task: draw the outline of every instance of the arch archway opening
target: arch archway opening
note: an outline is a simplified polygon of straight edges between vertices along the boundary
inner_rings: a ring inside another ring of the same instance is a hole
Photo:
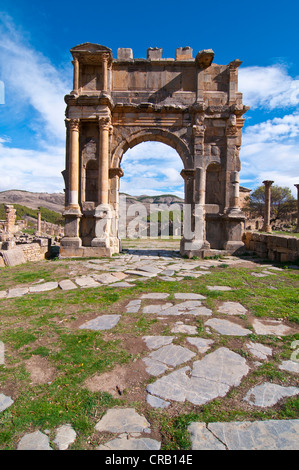
[[[169,145],[155,141],[146,141],[137,144],[126,150],[123,155],[120,165],[125,175],[120,179],[120,204],[122,208],[120,212],[120,218],[126,213],[126,230],[119,233],[124,248],[127,240],[130,247],[130,241],[138,239],[139,247],[141,241],[146,239],[143,246],[165,248],[179,250],[180,241],[182,234],[182,218],[184,199],[184,181],[180,173],[184,167],[182,159],[176,150]]]

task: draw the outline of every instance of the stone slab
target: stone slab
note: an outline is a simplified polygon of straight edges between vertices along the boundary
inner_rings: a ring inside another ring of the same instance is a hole
[[[163,409],[168,407],[170,404],[170,402],[164,400],[149,394],[147,394],[146,400],[148,404],[154,408],[159,408]]]
[[[158,441],[150,438],[132,438],[124,436],[124,437],[113,439],[102,445],[97,448],[99,450],[110,450],[123,451],[128,450],[132,451],[139,450],[145,450],[152,451],[159,450],[162,444]]]
[[[211,291],[228,291],[232,290],[231,287],[227,286],[207,286],[207,289]]]
[[[146,371],[148,374],[156,377],[164,373],[169,370],[169,367],[165,364],[149,357],[143,358],[143,360],[146,366]]]
[[[252,334],[252,331],[230,321],[217,318],[213,318],[204,323],[206,324],[204,325],[211,327],[219,333],[223,335],[236,336],[246,336]]]
[[[150,353],[149,358],[167,365],[173,367],[175,367],[183,363],[188,361],[197,354],[182,346],[170,344],[162,347],[154,352]]]
[[[139,311],[141,304],[141,300],[137,299],[129,302],[126,307],[126,312],[129,313],[137,313]]]
[[[256,386],[249,390],[244,399],[246,401],[252,405],[265,408],[265,407],[269,407],[274,405],[284,398],[294,396],[299,394],[299,388],[293,387],[287,387],[281,386],[277,384],[271,383],[265,383]]]
[[[11,298],[20,297],[24,295],[28,294],[29,290],[28,286],[23,288],[21,287],[19,288],[13,288],[9,289],[7,294],[7,298]]]
[[[68,279],[67,279],[60,281],[58,284],[59,288],[65,291],[76,289],[77,289],[77,286],[70,280]]]
[[[247,344],[247,348],[248,348],[252,355],[260,359],[265,360],[270,356],[272,355],[272,350],[271,348],[259,343],[255,343],[251,342]]]
[[[106,432],[106,431],[119,434],[124,432],[129,433],[143,432],[148,433],[150,432],[150,425],[148,421],[141,415],[137,413],[135,409],[131,408],[113,408],[108,410],[101,420],[97,423],[95,427],[96,431],[101,432]]]
[[[143,336],[143,338],[142,338],[146,343],[147,347],[150,349],[157,349],[163,346],[168,345],[174,340],[174,337],[172,336]]]
[[[75,431],[70,424],[66,424],[59,427],[56,431],[56,435],[54,441],[53,441],[57,446],[59,450],[67,450],[70,445],[75,441],[76,437],[76,433]]]
[[[278,320],[272,320],[266,319],[262,320],[254,319],[253,322],[253,327],[257,335],[267,335],[282,336],[287,335],[292,333],[292,329],[285,325],[284,325],[282,321]]]
[[[56,282],[48,282],[46,283],[40,284],[33,286],[32,285],[29,289],[29,293],[39,293],[49,291],[58,288],[58,283]]]
[[[206,297],[200,294],[192,293],[175,293],[174,295],[175,299],[186,300],[202,300],[206,299]]]
[[[149,299],[162,300],[168,298],[170,294],[168,293],[162,293],[158,292],[156,293],[155,292],[151,293],[144,294],[139,298],[142,299]]]
[[[213,433],[215,437],[222,442],[228,450],[299,450],[299,443],[298,439],[299,427],[299,420],[268,420],[270,421],[241,422],[219,423],[211,423],[207,425],[208,429]]]
[[[95,281],[96,280],[89,276],[83,276],[75,279],[75,283],[80,287],[82,288],[99,287],[100,285],[99,283]]]
[[[23,251],[21,248],[13,248],[15,249],[7,250],[2,250],[1,252],[5,265],[11,267],[16,266],[22,264],[26,262]]]
[[[210,339],[191,337],[187,337],[187,340],[189,343],[197,348],[199,353],[203,354],[204,353],[209,349],[214,342],[213,340],[208,340]]]
[[[96,318],[85,323],[78,328],[82,329],[96,330],[105,330],[112,329],[117,324],[120,319],[120,315],[103,315]]]
[[[35,431],[35,432],[24,435],[23,437],[18,444],[17,449],[18,450],[52,450],[52,449],[49,444],[49,437],[41,432],[39,431]]]
[[[283,361],[281,365],[279,365],[279,369],[282,370],[284,370],[293,373],[299,374],[299,361],[295,361],[289,360],[287,361]]]
[[[187,325],[182,322],[176,322],[174,326],[171,330],[172,333],[179,333],[195,335],[197,334],[197,327],[192,325]]]
[[[2,393],[0,393],[0,412],[4,411],[6,409],[14,403],[14,401],[10,398],[12,397],[7,396]]]
[[[223,302],[217,309],[219,313],[223,313],[229,315],[244,315],[247,313],[247,309],[239,303],[237,302],[226,301],[228,302]]]

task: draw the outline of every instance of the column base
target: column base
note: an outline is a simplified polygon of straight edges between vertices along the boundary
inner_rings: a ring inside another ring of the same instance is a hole
[[[189,259],[195,256],[200,258],[204,258],[207,254],[207,253],[210,249],[210,243],[205,240],[188,240],[184,238],[182,238],[180,244],[180,253],[181,255],[189,258]]]

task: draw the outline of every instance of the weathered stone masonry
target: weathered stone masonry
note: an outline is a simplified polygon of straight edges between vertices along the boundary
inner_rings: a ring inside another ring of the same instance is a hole
[[[235,60],[226,65],[213,64],[214,52],[210,50],[200,51],[194,59],[191,48],[177,48],[175,59],[162,58],[162,49],[148,48],[146,59],[133,59],[132,49],[119,49],[115,60],[109,48],[95,44],[85,43],[71,49],[74,69],[73,90],[66,98],[66,167],[63,173],[65,181],[65,235],[61,244],[61,256],[110,256],[120,250],[120,242],[118,237],[119,179],[122,175],[121,160],[125,151],[143,141],[160,141],[176,149],[182,160],[184,168],[181,174],[185,182],[185,202],[192,207],[192,233],[184,234],[181,244],[181,254],[202,256],[209,248],[224,249],[232,253],[243,245],[242,238],[244,217],[239,205],[239,179],[240,163],[239,156],[244,115],[248,108],[242,104],[242,95],[238,90],[238,68],[242,62]]]

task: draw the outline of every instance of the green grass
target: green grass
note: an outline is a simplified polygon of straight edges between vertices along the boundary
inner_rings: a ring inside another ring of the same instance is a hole
[[[72,449],[94,449],[99,443],[100,436],[94,431],[95,424],[108,409],[115,406],[133,406],[150,421],[152,429],[160,433],[163,450],[190,449],[190,438],[187,428],[190,423],[196,421],[206,422],[265,419],[299,419],[299,399],[293,397],[270,409],[247,408],[243,403],[244,394],[252,385],[266,381],[294,386],[296,378],[291,374],[278,368],[281,360],[288,360],[294,351],[291,344],[299,338],[296,334],[284,337],[260,336],[253,332],[248,338],[219,337],[215,332],[208,333],[204,325],[206,318],[194,318],[191,324],[196,324],[198,336],[213,339],[212,351],[223,345],[242,355],[253,367],[242,383],[243,389],[232,389],[227,396],[199,406],[194,406],[187,403],[177,403],[172,411],[151,409],[144,401],[127,402],[127,393],[119,400],[104,392],[93,393],[85,387],[85,381],[97,374],[112,371],[118,364],[133,369],[136,360],[148,354],[146,349],[132,353],[126,345],[125,339],[130,337],[131,347],[141,341],[141,336],[155,334],[170,334],[172,323],[163,324],[153,315],[125,313],[124,307],[129,300],[135,299],[145,292],[166,292],[170,294],[168,301],[174,301],[174,292],[194,292],[206,296],[205,305],[217,315],[217,307],[221,301],[229,300],[242,303],[252,317],[282,319],[295,328],[299,322],[299,271],[288,269],[275,272],[275,276],[256,278],[250,274],[263,268],[238,268],[216,262],[210,273],[195,279],[190,277],[181,282],[166,282],[157,278],[134,282],[135,287],[119,289],[107,286],[63,292],[58,289],[42,294],[31,294],[20,298],[0,300],[0,339],[5,345],[5,365],[0,365],[0,393],[13,394],[14,404],[0,414],[0,450],[15,449],[20,438],[27,432],[49,429],[50,440],[54,438],[54,430],[58,425],[71,423],[77,433],[77,439]],[[28,285],[40,279],[51,281],[69,277],[69,272],[81,266],[82,260],[46,261],[1,269],[1,289],[21,284]],[[115,329],[107,332],[80,330],[78,326],[88,319],[107,313],[121,313],[121,319]],[[55,372],[49,383],[34,384],[26,366],[28,359],[45,360]],[[255,360],[245,346],[248,341],[262,343],[273,348],[273,355],[270,360],[259,367],[254,366]],[[234,290],[223,292],[207,290],[208,285],[228,285]],[[187,346],[186,335],[177,335],[175,343]],[[250,321],[244,316],[236,318],[248,327]],[[156,378],[149,378],[148,383]]]

